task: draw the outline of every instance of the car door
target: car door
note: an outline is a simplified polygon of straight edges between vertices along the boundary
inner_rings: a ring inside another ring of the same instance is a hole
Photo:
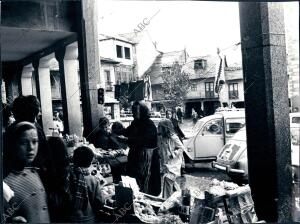
[[[194,145],[195,145],[196,156],[197,158],[210,157],[216,157],[224,144],[223,133],[223,122],[221,118],[216,118],[206,122],[206,123],[203,127],[198,133],[195,139]]]

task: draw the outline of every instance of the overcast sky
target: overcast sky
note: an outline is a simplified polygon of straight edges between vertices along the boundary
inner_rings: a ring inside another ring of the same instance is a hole
[[[133,32],[139,30],[138,26],[145,18],[149,19],[153,17],[150,21],[150,24],[145,27],[153,40],[157,42],[158,49],[164,52],[179,50],[186,48],[190,56],[197,56],[212,53],[216,53],[216,47],[223,49],[232,46],[240,41],[239,13],[237,2],[210,2],[188,1],[116,1],[100,0],[96,2],[99,4],[99,33],[108,34],[116,34]],[[288,3],[293,5],[292,7],[298,8],[298,3]],[[294,19],[298,21],[298,13]],[[296,27],[299,27],[298,23]]]

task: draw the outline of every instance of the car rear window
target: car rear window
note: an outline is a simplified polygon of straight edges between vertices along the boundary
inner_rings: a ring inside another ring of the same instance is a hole
[[[300,117],[292,117],[292,123],[300,124]]]
[[[226,124],[226,134],[230,135],[234,134],[239,131],[239,130],[245,126],[245,118],[227,118],[225,122]]]

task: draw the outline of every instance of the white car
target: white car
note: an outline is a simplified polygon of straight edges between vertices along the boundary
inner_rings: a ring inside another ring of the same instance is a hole
[[[247,149],[246,134],[246,130],[247,129],[243,128],[237,132],[224,146],[219,154],[216,162],[213,162],[213,167],[223,171],[227,173],[233,180],[238,182],[242,181],[244,182],[248,180],[248,170]],[[294,180],[298,180],[299,176],[299,130],[298,133],[294,132],[291,132],[291,136],[292,166],[293,170]]]
[[[244,111],[221,111],[223,112],[218,112],[213,115],[207,116],[197,121],[197,122],[193,128],[190,132],[185,132],[186,139],[183,141],[185,148],[186,160],[194,162],[199,161],[213,161],[217,159],[217,156],[221,149],[232,136],[240,129],[245,126],[245,115]]]

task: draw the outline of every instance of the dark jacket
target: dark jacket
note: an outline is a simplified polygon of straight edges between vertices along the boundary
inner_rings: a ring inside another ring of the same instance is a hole
[[[128,157],[127,174],[130,176],[135,178],[140,188],[140,191],[146,193],[153,195],[159,195],[161,190],[160,175],[160,166],[157,145],[157,131],[156,127],[150,117],[149,109],[142,103],[136,103],[133,105],[139,104],[140,108],[140,119],[135,119],[127,129],[125,129],[124,134],[128,139],[127,143],[130,149]]]
[[[110,134],[104,130],[102,129],[98,129],[98,131],[93,134],[90,139],[90,141],[96,148],[100,148],[105,150],[112,149],[114,145],[113,144],[112,140],[110,138]]]

